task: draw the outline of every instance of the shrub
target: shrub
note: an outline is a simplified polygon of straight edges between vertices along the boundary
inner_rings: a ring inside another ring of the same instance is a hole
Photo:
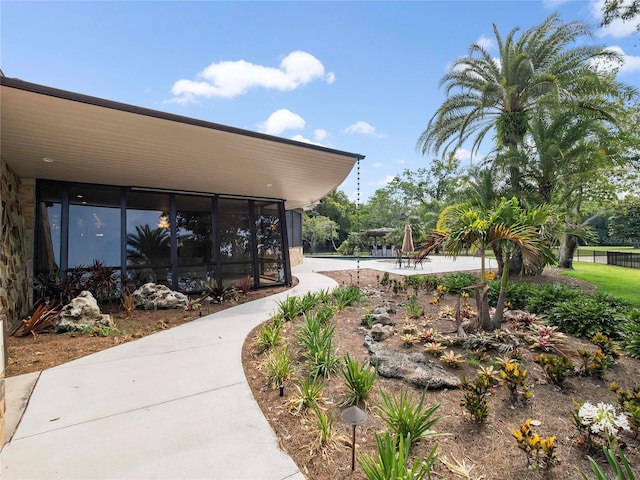
[[[293,410],[295,414],[300,414],[306,407],[317,408],[320,402],[325,400],[324,399],[322,392],[326,386],[326,383],[321,381],[317,376],[308,376],[307,379],[298,378],[298,384],[296,384],[296,391],[291,400],[288,401],[285,406]]]
[[[348,306],[360,300],[362,295],[359,287],[355,286],[343,286],[341,287],[337,287],[331,292],[334,298],[338,309],[342,310]]]
[[[625,350],[627,356],[638,359],[640,359],[640,309],[632,309],[627,312],[627,316],[621,323],[621,330],[620,334],[621,338],[620,343]]]
[[[465,287],[479,283],[480,280],[477,276],[467,272],[457,272],[445,276],[441,278],[439,284],[446,287],[448,293],[455,295],[460,294]]]
[[[529,300],[535,293],[540,286],[524,282],[509,282],[507,286],[505,300],[510,304],[512,309],[518,309],[522,310],[527,309],[527,305]],[[500,290],[500,281],[489,281],[487,284],[489,288],[487,296],[489,304],[494,307],[496,306]]]
[[[393,392],[389,395],[383,390],[380,391],[382,403],[378,408],[379,412],[379,416],[387,425],[393,434],[400,438],[410,438],[410,442],[414,442],[423,438],[432,437],[438,435],[430,429],[442,418],[440,417],[433,417],[436,411],[440,408],[439,404],[427,407],[424,404],[426,393],[426,388],[422,393],[416,403],[406,389],[401,389],[398,396]]]
[[[367,361],[361,366],[347,354],[344,360],[344,364],[341,368],[341,372],[349,391],[339,403],[342,406],[346,406],[357,405],[368,400],[369,393],[374,384],[376,377],[376,371]]]
[[[282,342],[281,327],[281,321],[273,320],[262,326],[257,335],[257,339],[256,341],[261,351],[270,351]]]
[[[568,373],[574,371],[574,365],[566,356],[554,356],[545,354],[534,356],[534,361],[543,367],[545,371],[550,377],[554,384],[561,386],[563,383]]]
[[[580,298],[586,295],[580,289],[563,284],[547,284],[543,285],[537,285],[530,290],[528,297],[525,303],[525,309],[531,313],[544,315],[559,303],[566,303]]]
[[[296,296],[287,296],[286,299],[278,302],[277,303],[279,310],[283,317],[286,321],[290,321],[302,313],[302,309],[300,299]]]
[[[472,416],[473,420],[477,422],[484,422],[488,415],[489,409],[487,397],[489,393],[490,388],[497,383],[497,379],[480,371],[474,380],[470,381],[463,375],[461,384],[462,388],[465,392],[463,399],[462,404]]]
[[[271,383],[275,387],[282,387],[287,380],[291,377],[293,370],[293,364],[288,351],[288,345],[285,346],[271,352],[267,358],[266,365],[267,376]]]
[[[564,332],[579,337],[592,337],[597,333],[602,333],[612,338],[617,338],[620,319],[614,307],[601,296],[582,295],[569,301],[558,303],[545,313],[545,317],[550,324],[558,326]]]
[[[375,437],[377,446],[377,458],[372,458],[367,455],[363,455],[358,458],[358,462],[368,480],[417,480],[430,479],[433,466],[438,459],[437,450],[437,445],[430,451],[429,455],[421,460],[416,458],[409,465],[409,453],[412,439],[408,437],[393,438],[388,432],[382,436],[376,433]]]

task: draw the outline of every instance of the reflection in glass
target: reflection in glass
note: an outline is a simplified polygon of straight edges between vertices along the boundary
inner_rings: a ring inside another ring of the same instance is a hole
[[[285,281],[282,234],[278,205],[277,203],[255,202],[256,220],[256,228],[258,256],[260,279],[260,285],[272,283],[281,283]]]
[[[69,189],[69,227],[68,268],[74,268],[91,265],[95,259],[110,267],[120,267],[120,242],[121,234],[120,211],[120,188],[99,187],[93,186],[74,186]]]
[[[176,195],[177,250],[178,264],[178,288],[182,291],[188,292],[195,291],[202,291],[209,280],[215,278],[213,260],[212,202],[211,197],[204,197],[185,195]]]
[[[59,269],[60,265],[61,218],[62,193],[62,189],[60,185],[42,183],[39,188],[39,201],[38,205],[39,211],[38,240],[36,264],[37,271],[54,271]]]
[[[128,277],[135,279],[135,283],[147,281],[164,284],[170,286],[170,226],[168,217],[169,207],[169,194],[159,193],[128,191],[127,196],[126,226],[127,230],[127,257]]]
[[[251,231],[250,225],[249,206],[248,200],[220,199],[218,203],[219,213],[220,245],[219,249],[222,263],[239,262],[252,262],[252,256]]]

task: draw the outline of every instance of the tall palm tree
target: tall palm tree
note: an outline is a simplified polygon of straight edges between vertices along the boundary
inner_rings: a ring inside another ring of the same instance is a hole
[[[493,29],[498,49],[498,58],[494,58],[483,45],[473,43],[467,55],[456,60],[439,84],[445,87],[447,98],[431,118],[418,140],[417,147],[423,154],[440,151],[444,154],[459,147],[468,140],[472,141],[472,151],[476,153],[488,132],[495,132],[497,152],[509,152],[505,157],[509,165],[509,173],[512,192],[518,196],[521,192],[521,184],[518,148],[522,145],[529,128],[529,119],[532,109],[540,102],[566,102],[570,108],[607,112],[608,103],[591,94],[601,91],[611,94],[616,92],[616,82],[601,81],[601,77],[594,65],[595,60],[601,58],[619,60],[617,54],[597,46],[568,47],[577,39],[591,33],[587,25],[577,21],[565,23],[555,14],[545,19],[541,24],[525,31],[516,39],[518,28],[514,29],[503,39],[494,23]]]

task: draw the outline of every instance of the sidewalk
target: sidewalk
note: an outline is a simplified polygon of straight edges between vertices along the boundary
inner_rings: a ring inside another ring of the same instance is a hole
[[[358,261],[305,258],[304,264],[292,270],[300,282],[295,288],[277,295],[238,306],[77,360],[36,374],[6,379],[9,417],[20,423],[0,455],[0,476],[4,479],[200,479],[303,480],[304,476],[289,456],[280,450],[277,439],[252,396],[242,368],[241,351],[245,339],[253,328],[269,318],[279,301],[287,297],[336,286],[334,281],[314,271],[358,269]],[[360,261],[360,268],[371,268],[403,274],[479,269],[479,259],[461,257],[455,262],[445,257],[434,257],[423,269],[399,268],[394,262],[375,260]],[[21,407],[28,401],[21,419]]]

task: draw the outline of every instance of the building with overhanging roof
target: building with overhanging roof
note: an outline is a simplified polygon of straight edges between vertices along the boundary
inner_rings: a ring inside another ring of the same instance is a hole
[[[233,283],[250,276],[254,288],[291,283],[291,265],[302,261],[301,213],[339,186],[363,155],[350,153],[48,87],[2,76],[0,80],[1,169],[0,312],[5,314],[10,325],[26,314],[33,301],[30,285],[37,276],[63,274],[90,266],[95,260],[116,271],[122,285],[135,286],[152,281],[186,293],[201,291],[205,282]]]

